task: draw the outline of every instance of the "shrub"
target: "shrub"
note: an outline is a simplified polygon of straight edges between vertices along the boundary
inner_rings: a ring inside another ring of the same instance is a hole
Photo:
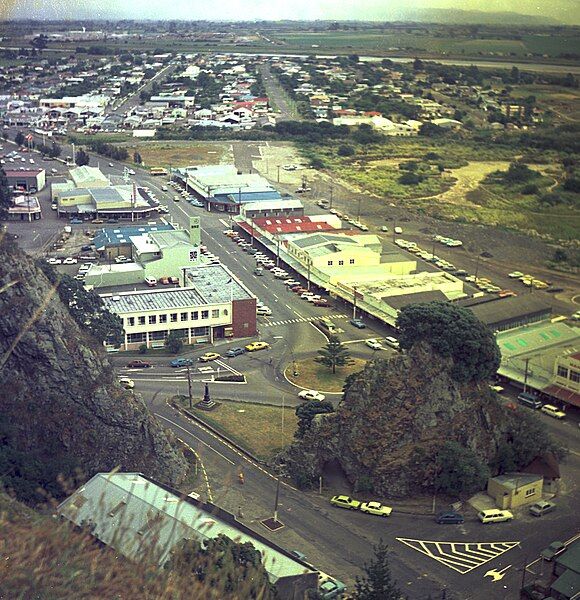
[[[535,184],[529,183],[531,184],[527,184],[522,188],[521,193],[524,195],[533,195],[538,193],[539,189],[537,185]]]
[[[139,354],[146,354],[148,350],[147,344],[145,343],[144,343],[140,345],[138,350]]]
[[[345,157],[352,156],[356,153],[353,147],[348,145],[341,145],[338,147],[337,154],[340,156]]]

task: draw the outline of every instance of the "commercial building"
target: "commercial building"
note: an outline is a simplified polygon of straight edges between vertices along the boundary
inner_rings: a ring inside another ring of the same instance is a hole
[[[133,244],[130,238],[148,233],[153,233],[159,231],[172,231],[175,229],[173,225],[160,221],[159,223],[143,225],[131,225],[115,227],[106,227],[97,232],[93,242],[97,251],[106,259],[111,260],[121,255],[132,259],[132,252]]]
[[[39,220],[41,217],[41,208],[39,200],[36,196],[28,196],[20,195],[12,198],[12,205],[8,209],[7,219],[13,221],[28,221]]]
[[[501,475],[488,479],[487,492],[495,501],[497,506],[501,509],[514,509],[524,505],[532,503],[542,499],[543,483],[543,476],[529,473],[509,473]]]
[[[99,168],[85,165],[70,169],[69,174],[75,188],[96,188],[109,187],[111,184],[110,180],[101,172]]]
[[[21,169],[5,169],[8,185],[15,193],[35,193],[43,189],[46,184],[46,173],[44,169],[30,169],[25,168]]]
[[[252,201],[244,203],[240,206],[240,214],[247,222],[261,218],[276,217],[300,217],[304,215],[304,208],[302,203],[299,199],[283,198],[273,200],[262,200],[258,202]]]
[[[139,473],[98,473],[58,506],[58,513],[78,526],[90,525],[91,534],[104,544],[113,548],[128,559],[136,561],[152,561],[161,567],[169,560],[172,551],[183,539],[194,539],[202,543],[223,534],[239,543],[250,543],[259,551],[270,582],[275,586],[280,600],[292,600],[306,597],[306,590],[318,587],[318,573],[309,566],[263,536],[237,521],[234,515],[211,503],[205,503],[185,495],[170,487],[155,481]]]
[[[580,336],[579,329],[564,322],[556,322],[544,321],[501,332],[495,336],[502,358],[497,374],[515,384],[537,392],[564,405],[568,404],[580,407],[580,394],[578,390],[578,381],[580,374],[578,367],[578,356],[580,356]]]
[[[129,291],[115,291],[101,294],[105,308],[122,318],[125,334],[121,350],[133,350],[146,343],[147,347],[162,347],[167,336],[172,332],[179,333],[186,344],[213,343],[215,339],[230,337],[251,337],[257,334],[256,309],[256,298],[224,265],[201,265],[185,270],[182,281],[185,287],[162,289],[158,288]]]

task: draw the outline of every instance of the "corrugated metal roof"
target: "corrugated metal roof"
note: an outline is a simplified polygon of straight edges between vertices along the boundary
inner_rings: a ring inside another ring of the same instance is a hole
[[[205,504],[188,497],[181,497],[138,473],[98,473],[57,507],[58,512],[76,524],[91,523],[91,533],[102,542],[114,548],[125,556],[134,560],[149,558],[162,565],[168,560],[171,550],[183,539],[211,539],[221,534],[240,543],[250,542],[262,555],[262,560],[271,582],[275,583],[279,578],[303,574],[308,571],[305,566],[274,547],[273,543],[236,522],[232,514],[212,505]]]
[[[132,226],[108,228],[104,228],[99,231],[94,239],[94,243],[97,248],[101,248],[130,243],[130,237],[144,234],[148,232],[163,231],[170,231],[174,229],[172,225],[160,222],[159,224],[153,225]]]
[[[106,308],[113,313],[118,314],[153,311],[178,309],[204,305],[206,304],[205,298],[194,288],[173,288],[165,290],[160,289],[131,292],[123,292],[116,294],[106,294],[101,297]]]

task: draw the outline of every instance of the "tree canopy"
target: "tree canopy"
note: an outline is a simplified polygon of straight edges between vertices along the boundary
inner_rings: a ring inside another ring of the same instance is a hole
[[[336,373],[336,367],[344,366],[350,363],[350,353],[346,347],[342,344],[336,336],[330,336],[327,344],[322,349],[318,350],[319,356],[314,359],[315,361],[332,369],[332,374]]]
[[[0,167],[0,219],[4,219],[7,215],[8,209],[12,204],[12,192],[9,187],[8,182],[5,171]]]
[[[301,404],[296,407],[295,413],[298,418],[298,427],[296,431],[296,438],[302,438],[311,425],[312,421],[317,414],[322,414],[334,412],[334,407],[329,401],[308,401]]]
[[[435,457],[438,472],[436,478],[434,487],[439,491],[449,495],[470,494],[482,490],[490,474],[486,465],[480,462],[476,455],[470,450],[453,441],[446,441],[439,449]]]
[[[470,310],[447,303],[437,301],[406,306],[400,311],[397,323],[400,333],[399,339],[401,348],[407,350],[420,341],[427,341],[435,351],[445,357],[451,357],[454,363],[451,374],[455,380],[462,382],[487,380],[495,374],[500,364],[500,352],[492,332],[485,324],[478,320]]]
[[[388,547],[381,539],[378,544],[374,546],[374,557],[369,563],[365,563],[363,577],[357,577],[353,597],[354,600],[401,600],[402,594],[396,582],[392,577],[389,564]]]

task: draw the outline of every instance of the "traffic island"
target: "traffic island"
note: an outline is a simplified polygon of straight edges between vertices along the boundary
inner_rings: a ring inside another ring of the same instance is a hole
[[[364,367],[367,361],[359,358],[351,358],[352,364],[336,368],[336,373],[333,374],[330,368],[316,362],[311,358],[291,362],[285,369],[285,375],[287,380],[291,383],[303,389],[314,389],[323,393],[341,393],[344,385],[345,379],[352,374],[361,371]]]

